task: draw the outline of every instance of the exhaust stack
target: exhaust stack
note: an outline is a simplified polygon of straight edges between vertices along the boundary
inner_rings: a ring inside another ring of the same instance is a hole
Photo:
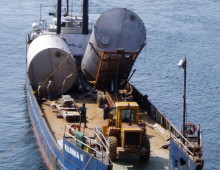
[[[57,34],[60,34],[61,32],[61,12],[62,0],[58,0],[57,5]]]
[[[82,31],[84,35],[87,35],[88,33],[88,0],[83,0],[83,29],[82,27],[83,30]]]

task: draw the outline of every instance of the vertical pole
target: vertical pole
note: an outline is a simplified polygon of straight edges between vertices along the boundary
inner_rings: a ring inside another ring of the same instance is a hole
[[[61,12],[62,0],[58,0],[57,5],[57,34],[60,34],[61,32]]]
[[[103,146],[101,146],[102,154],[102,163],[103,161]]]
[[[185,138],[186,134],[186,66],[187,62],[185,57],[183,66],[184,72],[184,94],[183,99],[184,97],[183,112],[183,135]]]
[[[83,0],[83,24],[82,33],[85,35],[89,34],[88,33],[88,0]]]
[[[201,141],[200,137],[201,133],[200,135],[200,126],[199,124],[198,135],[198,145],[200,148],[200,139]]]
[[[62,16],[68,16],[69,14],[69,0],[66,0],[66,11],[64,15]]]
[[[68,17],[69,13],[69,0],[66,0],[67,9],[66,10],[66,14]]]
[[[42,4],[40,4],[40,21],[41,23],[42,15],[41,17],[42,13]]]

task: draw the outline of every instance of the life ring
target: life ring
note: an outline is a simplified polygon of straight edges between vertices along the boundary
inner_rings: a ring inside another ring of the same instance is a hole
[[[186,124],[186,133],[191,135],[195,133],[197,129],[196,125],[191,123],[187,123],[189,124]]]
[[[69,129],[69,133],[73,136],[75,136],[75,134],[73,130],[72,129],[76,130],[80,132],[81,125],[79,124],[72,124]]]

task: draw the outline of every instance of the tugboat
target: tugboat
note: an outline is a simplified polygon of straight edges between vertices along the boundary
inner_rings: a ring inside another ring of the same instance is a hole
[[[140,93],[129,81],[133,74],[132,67],[141,51],[146,44],[146,30],[143,22],[137,14],[127,8],[115,8],[101,14],[95,25],[93,30],[89,29],[88,18],[88,0],[83,0],[81,16],[76,16],[69,13],[69,0],[66,1],[66,10],[62,11],[62,1],[58,0],[55,12],[51,13],[52,23],[48,25],[42,18],[38,23],[32,23],[33,32],[28,34],[26,46],[27,53],[27,95],[28,109],[40,149],[49,169],[121,169],[126,168],[141,169],[202,169],[203,165],[202,155],[201,132],[197,125],[184,123],[183,134],[148,100],[148,96]]]

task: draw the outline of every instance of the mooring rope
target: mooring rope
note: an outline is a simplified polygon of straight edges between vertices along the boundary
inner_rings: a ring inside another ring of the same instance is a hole
[[[55,73],[65,62],[71,55],[70,53],[60,64],[56,67],[53,71],[43,82],[41,86],[43,86]],[[33,94],[37,94],[35,93],[39,90],[37,90],[33,92]]]
[[[88,165],[88,164],[93,156],[93,155],[92,153],[89,159],[83,169],[84,170],[85,170]]]
[[[19,138],[20,139],[16,141],[7,151],[3,152],[3,153],[0,157],[0,159],[4,158],[18,143],[22,140],[25,136],[32,128],[32,126]]]
[[[63,81],[61,89],[61,93],[63,93],[63,89],[67,79],[71,77],[72,76],[77,73],[80,68],[81,67],[78,68],[73,72],[66,77]]]

